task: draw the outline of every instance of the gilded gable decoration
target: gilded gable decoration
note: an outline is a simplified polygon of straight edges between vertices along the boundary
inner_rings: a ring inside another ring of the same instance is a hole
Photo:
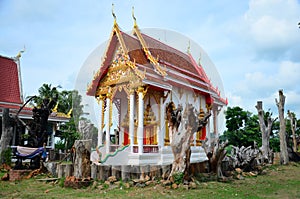
[[[136,17],[134,15],[134,7],[132,7],[132,16],[134,20],[134,25],[133,34],[137,36],[142,46],[144,52],[147,58],[151,63],[154,67],[156,72],[161,75],[164,76],[166,76],[167,75],[166,70],[166,68],[163,68],[158,62],[159,58],[158,57],[156,58],[152,56],[151,52],[150,52],[146,43],[140,32],[140,31],[136,22]]]

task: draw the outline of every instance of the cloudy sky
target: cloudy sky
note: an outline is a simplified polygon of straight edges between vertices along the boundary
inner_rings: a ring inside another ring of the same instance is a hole
[[[300,20],[300,0],[251,0],[247,1],[225,0],[193,0],[189,1],[175,0],[149,0],[145,1],[137,0],[121,0],[117,1],[97,0],[0,0],[0,54],[4,56],[13,57],[25,46],[26,50],[21,59],[21,68],[23,84],[23,91],[25,96],[37,94],[37,89],[44,83],[50,83],[54,86],[59,85],[68,90],[73,89],[79,73],[85,61],[96,48],[109,38],[113,23],[111,12],[111,4],[115,3],[114,10],[117,16],[117,22],[124,31],[132,31],[133,24],[130,7],[135,6],[135,14],[140,28],[156,28],[172,30],[180,33],[190,38],[201,46],[207,53],[215,65],[222,79],[226,95],[229,101],[229,106],[238,106],[255,113],[255,105],[257,100],[263,100],[265,109],[270,109],[277,115],[275,100],[278,96],[278,90],[283,89],[286,96],[286,108],[295,112],[300,119],[300,53],[300,30],[297,24]]]

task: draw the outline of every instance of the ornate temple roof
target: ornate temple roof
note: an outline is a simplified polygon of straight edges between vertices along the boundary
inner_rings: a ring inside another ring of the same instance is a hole
[[[19,106],[23,104],[22,89],[21,81],[20,76],[20,72],[18,68],[17,60],[12,58],[5,57],[0,55],[0,102],[0,106],[4,104],[12,106]]]
[[[102,64],[98,71],[95,75],[87,90],[87,95],[93,96],[97,96],[97,88],[102,86],[100,82],[107,73],[110,66],[112,65],[115,54],[118,48],[122,48],[123,52],[134,65],[134,69],[144,74],[142,82],[155,88],[166,90],[172,90],[172,86],[176,86],[180,88],[188,88],[208,96],[212,96],[215,101],[223,105],[227,105],[227,99],[223,99],[220,95],[220,91],[215,87],[212,84],[206,74],[202,66],[196,63],[196,62],[190,53],[185,53],[170,46],[141,32],[135,23],[132,34],[126,33],[120,30],[118,25],[115,20],[114,25],[102,63]]]
[[[0,55],[0,116],[2,116],[2,108],[9,108],[10,114],[14,116],[18,113],[19,110],[23,105],[22,83],[21,77],[20,70],[18,63],[20,56],[20,52],[15,58],[11,58]],[[32,119],[32,108],[24,106],[18,116],[23,119]],[[55,114],[51,114],[49,117],[49,121],[60,121],[65,122],[69,121],[69,118],[63,115]]]

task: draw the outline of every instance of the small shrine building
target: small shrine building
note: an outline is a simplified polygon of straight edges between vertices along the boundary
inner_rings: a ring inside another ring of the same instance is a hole
[[[0,139],[2,134],[2,125],[3,109],[8,108],[9,110],[9,114],[13,120],[12,124],[13,130],[13,134],[12,139],[10,145],[14,148],[19,145],[22,146],[27,144],[25,137],[28,137],[29,129],[25,127],[25,124],[29,125],[33,119],[33,113],[32,111],[33,107],[28,107],[24,104],[22,84],[21,71],[20,64],[21,52],[19,52],[17,56],[13,57],[9,57],[0,55]],[[68,122],[70,118],[68,115],[61,113],[57,112],[57,110],[53,110],[52,114],[48,117],[47,132],[48,133],[46,147],[49,149],[54,149],[55,143],[54,144],[56,134],[58,130],[60,123]],[[25,123],[20,126],[15,118],[17,117]]]
[[[100,106],[98,134],[98,149],[90,155],[92,161],[106,165],[163,165],[172,164],[173,156],[170,144],[172,137],[169,133],[165,112],[167,104],[172,101],[177,106],[182,104],[184,117],[185,108],[187,104],[192,104],[199,113],[199,118],[209,111],[213,114],[209,119],[209,124],[201,132],[195,133],[194,138],[191,142],[191,163],[208,160],[200,143],[207,138],[208,131],[218,135],[218,115],[222,107],[227,105],[227,99],[222,98],[216,86],[212,84],[200,63],[196,63],[190,52],[184,53],[141,32],[133,15],[134,23],[132,34],[121,31],[115,19],[107,47],[102,60],[101,66],[94,76],[87,90],[87,95],[94,96]],[[117,130],[112,126],[117,123]],[[214,129],[209,129],[210,125]],[[101,157],[97,158],[100,153]]]

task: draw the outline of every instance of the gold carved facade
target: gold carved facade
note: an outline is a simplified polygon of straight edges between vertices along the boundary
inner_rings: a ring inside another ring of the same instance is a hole
[[[119,92],[123,87],[125,91],[127,91],[136,88],[143,85],[141,80],[145,78],[145,75],[146,71],[140,71],[136,66],[135,62],[130,61],[128,54],[123,52],[122,48],[120,46],[119,48],[116,52],[115,57],[108,69],[106,76],[101,79],[98,87],[96,92],[96,96],[105,95],[106,95],[110,93],[110,89],[114,87],[115,88],[119,89]]]

